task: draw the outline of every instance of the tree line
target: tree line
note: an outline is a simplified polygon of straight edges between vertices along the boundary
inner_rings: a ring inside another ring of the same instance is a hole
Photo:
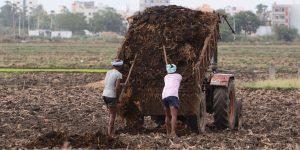
[[[233,15],[227,14],[224,9],[220,9],[216,11],[227,16],[227,20],[232,27],[233,28],[234,28],[237,35],[244,35],[244,38],[245,37],[254,33],[256,33],[257,29],[261,26],[270,26],[271,24],[270,20],[268,20],[268,5],[258,4],[256,7],[256,14],[251,11],[242,11]],[[297,38],[298,34],[298,33],[297,29],[293,28],[289,28],[285,26],[277,26],[272,29],[274,34],[273,36],[278,40],[289,41],[293,41]],[[222,23],[220,26],[221,41],[227,42],[229,41],[233,41],[234,37],[230,28],[226,23]]]
[[[108,7],[101,10],[94,14],[92,18],[88,19],[81,13],[72,13],[65,7],[60,14],[56,14],[52,11],[49,13],[45,11],[42,5],[39,5],[35,8],[28,8],[32,10],[28,11],[27,12],[25,17],[22,9],[18,8],[13,4],[6,2],[6,4],[0,8],[0,33],[10,35],[14,34],[18,35],[19,27],[23,34],[27,33],[28,29],[33,30],[39,29],[48,30],[67,30],[71,31],[75,34],[80,35],[84,34],[84,30],[87,30],[96,33],[107,31],[115,32],[119,34],[124,34],[127,26],[126,22],[122,16],[116,12],[116,10]]]
[[[113,9],[108,7],[95,13],[92,18],[88,19],[81,13],[72,13],[66,8],[62,9],[62,13],[56,14],[52,11],[50,13],[46,12],[41,4],[35,8],[29,8],[31,13],[27,13],[25,17],[22,10],[18,8],[9,2],[6,2],[6,4],[0,8],[0,34],[17,35],[21,31],[24,35],[28,29],[66,30],[72,31],[76,35],[83,35],[85,29],[93,33],[97,33],[105,31],[111,31],[120,34],[124,34],[126,30],[127,24],[124,18]],[[272,25],[268,19],[268,6],[259,3],[256,8],[256,13],[249,11],[242,11],[233,15],[227,14],[223,8],[216,11],[220,13],[226,15],[229,23],[234,29],[237,35],[242,35],[245,37],[256,32],[259,26],[264,25]],[[297,29],[292,28],[288,28],[284,26],[280,26],[273,29],[274,35],[278,40],[293,41],[298,36]],[[234,38],[231,30],[226,23],[220,24],[221,41],[225,42],[234,40]]]

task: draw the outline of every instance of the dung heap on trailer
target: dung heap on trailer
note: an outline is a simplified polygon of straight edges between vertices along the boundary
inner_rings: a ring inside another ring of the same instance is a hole
[[[122,98],[119,114],[129,120],[136,120],[143,110],[144,114],[155,113],[160,114],[163,110],[161,103],[161,95],[164,84],[164,77],[166,74],[163,47],[165,47],[169,63],[176,64],[179,72],[183,77],[179,93],[181,103],[181,107],[186,107],[190,106],[190,99],[195,99],[199,98],[199,93],[204,75],[209,65],[209,59],[201,62],[200,58],[202,50],[205,47],[212,49],[216,49],[217,45],[217,40],[219,37],[219,33],[218,29],[220,20],[218,14],[198,11],[176,6],[159,6],[149,8],[133,17],[121,48],[118,52],[117,57],[125,62],[124,68],[121,71],[125,77],[128,75],[132,60],[137,56],[133,70],[127,87],[125,93]],[[206,40],[212,40],[209,45],[205,45]],[[147,102],[147,106],[143,105]],[[180,112],[183,113],[190,113],[188,112]]]

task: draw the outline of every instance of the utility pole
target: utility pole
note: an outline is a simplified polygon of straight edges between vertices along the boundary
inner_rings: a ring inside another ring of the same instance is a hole
[[[19,22],[18,20],[19,25],[19,29],[18,34],[20,38],[21,35],[21,14],[22,14],[20,10],[19,15]]]
[[[235,33],[236,31],[236,25],[235,16],[233,14],[233,27]],[[233,34],[234,38],[234,40],[236,40],[236,36],[237,35]]]
[[[23,12],[22,23],[23,33],[25,36],[25,24],[26,10],[26,0],[23,0]]]
[[[55,13],[54,10],[51,10],[50,13],[51,14],[50,17],[51,21],[50,26],[50,30],[53,30],[53,24],[54,20],[53,22],[53,17]]]
[[[30,13],[28,13],[28,34],[29,36],[30,26]]]
[[[14,5],[16,4],[12,3],[12,11],[13,15],[12,20],[13,18],[13,32],[14,40],[16,35],[15,30],[15,7],[14,9],[15,6]]]
[[[38,13],[37,24],[37,28],[39,31],[40,27],[39,29],[40,24],[40,20],[39,15]]]
[[[28,35],[29,37],[30,25],[30,14],[31,16],[32,7],[28,7],[28,14],[27,12],[28,18]]]

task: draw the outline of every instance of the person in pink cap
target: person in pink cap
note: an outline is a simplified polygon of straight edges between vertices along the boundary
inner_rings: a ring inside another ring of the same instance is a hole
[[[170,64],[166,65],[167,74],[164,78],[164,84],[165,82],[164,88],[162,94],[162,99],[164,107],[165,115],[165,122],[167,133],[167,135],[172,137],[172,138],[176,137],[176,130],[177,114],[179,107],[180,104],[178,92],[179,92],[180,82],[181,84],[182,77],[180,74],[176,73],[176,69],[177,69],[176,65],[172,64]]]

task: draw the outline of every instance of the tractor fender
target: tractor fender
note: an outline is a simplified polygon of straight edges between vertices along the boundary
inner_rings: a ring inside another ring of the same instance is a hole
[[[211,79],[210,84],[212,86],[221,86],[228,87],[230,80],[234,79],[234,75],[232,74],[222,74],[216,73],[218,74],[214,74]]]

